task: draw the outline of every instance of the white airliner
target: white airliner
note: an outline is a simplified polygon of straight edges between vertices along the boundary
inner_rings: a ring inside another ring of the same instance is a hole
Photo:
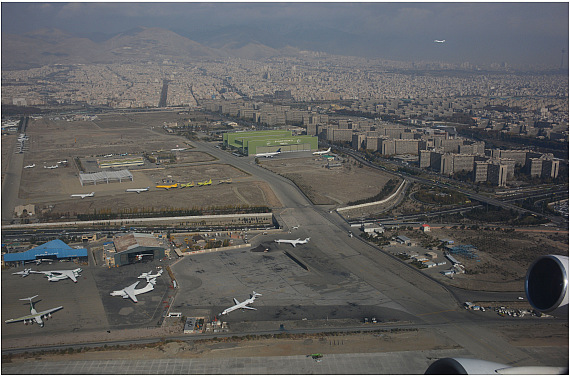
[[[61,306],[43,311],[38,313],[34,307],[32,300],[39,295],[37,295],[32,297],[20,299],[24,301],[29,300],[31,308],[30,309],[30,314],[19,318],[7,320],[4,322],[9,323],[23,321],[27,325],[28,323],[32,324],[35,322],[41,327],[45,326],[42,318],[46,320],[51,317],[51,313],[64,308]]]
[[[35,164],[30,164],[32,165],[27,165],[23,167],[25,168],[34,168],[35,166]]]
[[[148,280],[147,278],[147,284],[144,288],[140,289],[135,288],[140,281],[138,281],[127,287],[121,290],[114,291],[109,294],[112,296],[120,296],[125,299],[130,298],[133,302],[138,303],[136,296],[137,295],[148,292],[153,290],[156,283],[156,279],[155,278]]]
[[[285,243],[290,244],[294,247],[296,247],[297,244],[304,244],[308,243],[309,240],[310,242],[310,238],[305,238],[307,239],[302,240],[299,238],[295,239],[297,240],[279,239],[274,240],[274,242],[279,243]]]
[[[321,155],[331,152],[331,148],[330,146],[327,150],[321,151],[317,151],[312,154],[314,155]]]
[[[44,168],[51,169],[55,169],[59,167],[59,165],[55,164],[57,165],[48,166],[44,166]]]
[[[444,43],[447,41],[445,40],[434,40],[434,43]]]
[[[130,189],[126,189],[126,192],[136,192],[137,194],[142,192],[149,191],[150,186],[145,188],[138,188]]]
[[[183,151],[187,149],[188,148],[175,148],[171,149],[171,151]]]
[[[273,157],[281,153],[281,148],[279,148],[276,152],[272,152],[262,153],[256,154],[255,157],[264,157],[268,158]]]
[[[148,272],[149,273],[144,272],[137,278],[142,279],[147,279],[147,281],[148,281],[157,277],[161,276],[162,272],[163,274],[163,268],[156,273],[157,274],[152,274],[152,270]]]
[[[237,309],[244,309],[257,310],[254,308],[246,306],[249,304],[252,304],[255,300],[257,296],[262,296],[262,294],[256,293],[254,290],[253,292],[250,296],[250,298],[240,303],[237,299],[233,298],[235,305],[224,310],[220,315],[224,315]]]
[[[32,271],[32,269],[30,268],[26,268],[22,271],[18,271],[20,272],[11,273],[14,275],[21,275],[23,277],[27,277]]]
[[[94,192],[92,192],[88,194],[72,194],[71,197],[81,197],[79,198],[83,199],[87,197],[92,197],[94,196]]]
[[[50,282],[56,282],[64,279],[69,278],[75,283],[77,283],[77,278],[83,270],[81,268],[77,268],[72,270],[66,270],[44,271],[29,271],[32,273],[41,274],[45,274],[47,278]]]

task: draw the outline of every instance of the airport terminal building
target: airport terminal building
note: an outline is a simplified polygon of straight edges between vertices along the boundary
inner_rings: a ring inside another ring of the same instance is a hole
[[[3,254],[3,262],[8,265],[16,266],[26,262],[38,262],[61,261],[67,261],[88,262],[88,254],[86,248],[73,248],[58,239],[48,242],[24,252],[12,253]]]
[[[281,152],[312,151],[318,149],[318,137],[306,135],[293,135],[291,130],[273,130],[269,131],[235,132],[223,134],[223,140],[224,146],[238,151],[245,155],[253,155],[261,153],[274,152],[281,148]]]

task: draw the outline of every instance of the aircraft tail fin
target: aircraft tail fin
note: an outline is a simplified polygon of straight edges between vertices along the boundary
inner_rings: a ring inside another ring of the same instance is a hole
[[[18,300],[24,301],[28,301],[32,302],[30,301],[38,296],[39,295],[36,295],[31,297],[25,298],[20,299]]]
[[[281,152],[281,148],[280,147],[277,151],[277,152]]]

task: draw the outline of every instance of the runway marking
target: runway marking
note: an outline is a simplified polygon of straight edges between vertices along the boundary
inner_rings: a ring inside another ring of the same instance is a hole
[[[450,310],[445,310],[441,311],[426,313],[416,315],[418,316],[423,316],[437,314],[447,312],[452,312],[456,310],[454,309],[448,309]]]

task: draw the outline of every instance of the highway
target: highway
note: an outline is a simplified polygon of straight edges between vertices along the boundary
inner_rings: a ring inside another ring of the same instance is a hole
[[[356,237],[349,237],[350,225],[335,212],[330,212],[328,207],[315,206],[292,182],[256,165],[253,157],[236,157],[209,144],[196,142],[196,150],[210,153],[222,161],[233,165],[268,182],[283,205],[283,209],[274,210],[280,222],[289,228],[300,225],[295,237],[311,237],[311,246],[318,249],[313,251],[309,246],[303,252],[314,252],[327,258],[329,262],[338,264],[340,269],[348,269],[351,274],[389,298],[393,307],[416,316],[418,323],[436,326],[446,324],[461,322],[461,325],[447,325],[440,330],[441,334],[447,336],[469,351],[474,357],[504,363],[515,364],[529,358],[525,353],[494,334],[471,317],[459,304],[452,293],[440,284]],[[287,158],[282,153],[274,159]]]
[[[531,214],[545,217],[558,226],[564,226],[568,223],[560,216],[549,215],[526,209],[506,201],[495,199],[482,194],[477,193],[467,189],[455,186],[451,187],[440,182],[435,182],[431,180],[417,176],[395,172],[392,173],[413,182],[417,182],[422,184],[431,185],[446,189],[452,189],[468,196],[470,199],[498,207],[510,210],[514,210],[521,213]],[[382,168],[366,160],[356,152],[349,149],[343,148],[342,151],[351,156],[363,164],[369,167],[384,171]]]
[[[487,321],[463,309],[459,300],[477,296],[465,291],[451,291],[441,284],[357,237],[347,236],[352,226],[328,206],[314,206],[297,186],[290,181],[257,165],[253,157],[236,157],[208,143],[194,142],[195,150],[206,152],[219,159],[221,163],[228,163],[267,182],[282,204],[282,208],[274,208],[274,214],[285,229],[290,229],[294,226],[300,226],[294,237],[311,237],[310,243],[305,246],[295,248],[295,252],[301,252],[304,258],[318,260],[326,264],[327,270],[336,270],[347,271],[349,277],[361,288],[365,288],[382,298],[378,301],[368,303],[401,313],[402,316],[416,318],[412,325],[434,328],[441,335],[449,338],[463,348],[472,357],[513,365],[530,362],[528,354],[494,333],[495,325],[487,325]],[[340,282],[324,288],[331,290],[342,289]],[[407,180],[423,181],[406,175]],[[285,153],[274,158],[288,158]],[[498,325],[504,321],[492,321]],[[271,299],[266,293],[264,299]],[[17,170],[11,165],[10,171]],[[427,180],[425,184],[434,184]],[[355,296],[355,301],[361,297]]]

